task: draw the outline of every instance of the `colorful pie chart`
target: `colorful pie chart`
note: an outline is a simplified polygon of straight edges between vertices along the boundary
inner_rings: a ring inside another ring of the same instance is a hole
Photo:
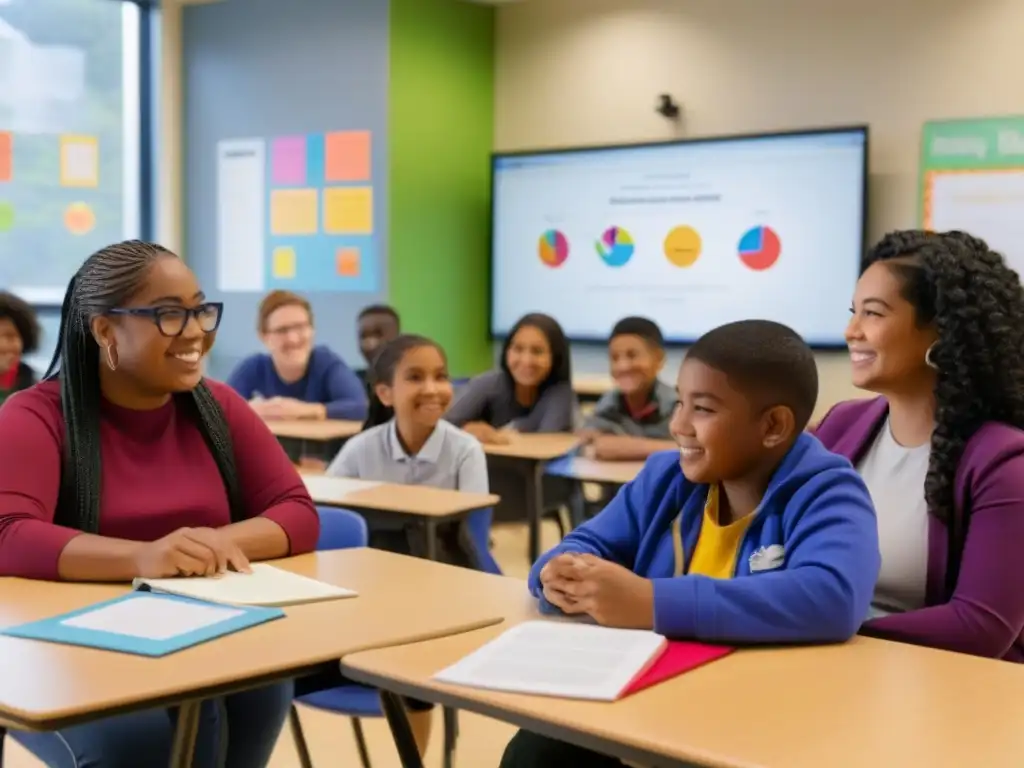
[[[767,226],[756,226],[745,233],[739,242],[738,251],[741,261],[750,269],[757,271],[763,271],[772,267],[777,261],[781,254],[781,241],[776,232]]]
[[[603,233],[602,238],[595,243],[597,253],[607,266],[616,268],[624,266],[631,258],[635,249],[633,240],[629,233],[619,227],[611,227]]]
[[[552,268],[560,267],[566,260],[569,254],[569,243],[564,234],[556,230],[548,230],[541,237],[538,244],[538,252],[541,262]]]

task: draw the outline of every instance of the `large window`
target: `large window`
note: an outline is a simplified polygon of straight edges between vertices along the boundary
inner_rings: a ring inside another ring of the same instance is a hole
[[[140,88],[142,73],[140,50],[140,8],[133,3],[114,0],[0,0],[0,285],[39,305],[59,305],[69,278],[87,255],[108,243],[140,235]]]

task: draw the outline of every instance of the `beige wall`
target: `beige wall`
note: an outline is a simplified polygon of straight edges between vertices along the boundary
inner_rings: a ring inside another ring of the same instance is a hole
[[[889,229],[915,225],[918,139],[921,123],[932,118],[1024,113],[1024,0],[528,0],[499,10],[496,104],[496,145],[499,150],[668,139],[678,133],[652,109],[658,93],[670,92],[684,105],[684,135],[705,135],[866,122],[871,125],[871,231],[874,238]],[[858,393],[849,386],[845,355],[823,355],[819,357],[822,377],[821,408]],[[592,350],[576,350],[574,360],[580,370],[602,370],[604,357]]]

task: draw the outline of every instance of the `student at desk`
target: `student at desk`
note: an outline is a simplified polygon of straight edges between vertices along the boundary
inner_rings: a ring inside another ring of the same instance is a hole
[[[23,361],[23,356],[35,352],[38,348],[41,332],[35,311],[24,300],[8,292],[0,292],[0,404],[4,403],[11,394],[29,387],[36,382],[36,372]]]
[[[613,327],[608,350],[611,373],[616,387],[600,398],[591,414],[585,418],[581,434],[584,441],[582,452],[585,457],[606,461],[641,461],[655,452],[673,448],[669,427],[676,399],[674,390],[658,378],[665,361],[664,337],[658,325],[646,318],[630,316],[622,319]]]
[[[268,419],[323,419],[362,420],[366,417],[367,401],[365,389],[359,378],[336,353],[326,346],[313,346],[314,330],[312,310],[308,301],[297,294],[277,289],[268,294],[259,305],[258,332],[270,354],[256,354],[241,362],[229,377],[228,384],[247,400],[261,417]]]
[[[0,410],[0,576],[69,581],[130,582],[133,578],[216,574],[228,568],[246,570],[250,562],[312,551],[319,535],[319,519],[305,487],[265,424],[231,388],[201,378],[201,360],[212,346],[223,305],[207,301],[190,269],[176,256],[158,245],[132,241],[109,246],[89,257],[69,283],[62,307],[58,347],[50,372],[59,365],[59,373],[13,397]],[[111,717],[51,733],[11,733],[50,768],[166,765],[170,759],[175,711],[159,709]],[[199,768],[266,766],[289,708],[294,688],[289,682],[230,695],[202,707],[195,765]],[[39,685],[61,685],[57,678]]]
[[[756,320],[728,324],[707,333],[690,348],[678,375],[678,405],[670,427],[680,450],[654,454],[636,479],[625,487],[600,514],[578,528],[532,566],[528,585],[545,610],[587,615],[606,626],[654,630],[668,637],[737,644],[847,641],[856,632],[868,611],[879,564],[876,522],[868,491],[848,461],[827,451],[816,438],[803,432],[816,403],[818,382],[813,353],[795,332],[776,323]],[[501,768],[593,767],[620,766],[621,761],[522,730],[509,742]]]
[[[360,350],[367,367],[354,372],[367,387],[368,393],[370,389],[369,374],[374,358],[381,347],[396,338],[400,333],[400,319],[397,311],[390,306],[382,304],[374,304],[363,308],[360,312],[357,319],[357,331]]]

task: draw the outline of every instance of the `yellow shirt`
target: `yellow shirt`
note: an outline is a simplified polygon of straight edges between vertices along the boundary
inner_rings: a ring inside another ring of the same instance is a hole
[[[748,515],[730,524],[723,526],[719,524],[719,489],[717,485],[712,485],[709,490],[698,540],[687,573],[691,575],[702,575],[713,578],[724,579],[732,578],[735,571],[737,555],[745,534],[756,513]],[[676,575],[681,575],[684,562],[681,533],[681,514],[673,528],[674,542],[676,553]]]

